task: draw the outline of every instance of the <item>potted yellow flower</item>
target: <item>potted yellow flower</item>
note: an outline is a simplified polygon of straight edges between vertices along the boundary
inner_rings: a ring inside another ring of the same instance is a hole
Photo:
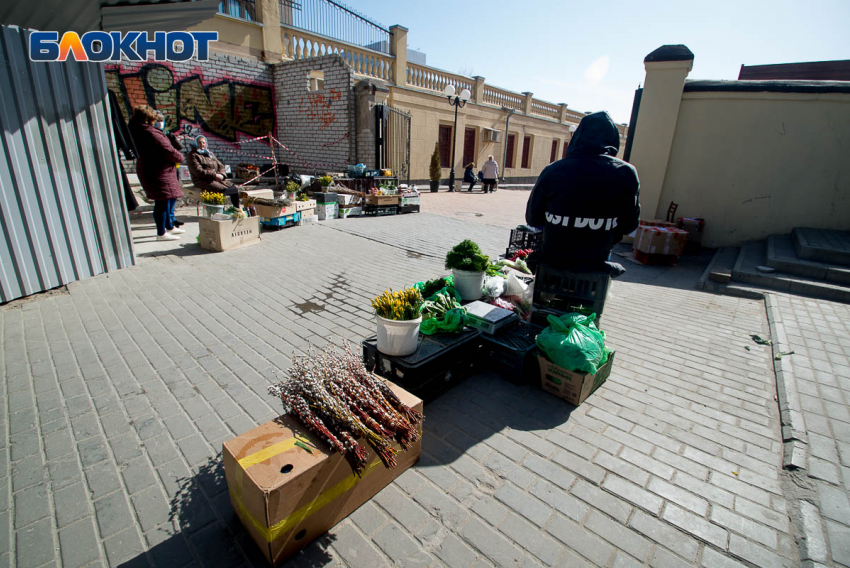
[[[372,306],[375,310],[377,322],[377,349],[382,353],[393,356],[405,356],[414,353],[418,346],[419,330],[422,319],[420,312],[423,301],[421,294],[418,289],[412,287],[398,292],[386,291],[372,300]]]
[[[222,213],[225,204],[226,198],[224,194],[219,192],[205,191],[201,191],[201,199],[208,218],[217,213]]]

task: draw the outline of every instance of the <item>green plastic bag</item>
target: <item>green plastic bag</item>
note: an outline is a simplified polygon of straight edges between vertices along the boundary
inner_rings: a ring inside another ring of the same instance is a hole
[[[432,335],[438,333],[446,333],[457,332],[463,329],[468,321],[468,316],[465,308],[456,308],[448,310],[443,318],[430,318],[423,321],[420,325],[420,332],[426,335]]]
[[[548,316],[549,327],[545,328],[538,336],[536,340],[537,345],[544,353],[549,360],[559,366],[575,372],[594,373],[607,362],[610,350],[604,346],[605,333],[597,329],[593,321],[596,317],[596,313],[586,316],[579,313],[568,313],[557,317],[552,315]]]
[[[426,299],[420,310],[424,320],[420,325],[420,331],[426,335],[432,335],[436,333],[456,332],[462,330],[468,321],[467,311],[459,304],[460,296],[453,287],[445,287]]]
[[[423,297],[431,296],[445,287],[449,287],[453,286],[453,275],[448,275],[448,276],[427,281],[417,282],[412,286],[417,289],[422,293]]]

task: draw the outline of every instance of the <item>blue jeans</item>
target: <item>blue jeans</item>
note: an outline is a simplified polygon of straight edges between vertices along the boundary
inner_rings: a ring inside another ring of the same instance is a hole
[[[176,199],[169,199],[165,200],[157,200],[155,203],[153,214],[157,230],[157,235],[161,236],[165,234],[166,230],[170,230],[174,228],[173,226],[174,214]]]

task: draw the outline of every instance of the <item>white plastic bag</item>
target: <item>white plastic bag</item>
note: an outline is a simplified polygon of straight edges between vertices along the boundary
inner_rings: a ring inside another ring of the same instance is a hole
[[[506,279],[498,276],[485,276],[483,291],[484,296],[493,298],[501,296],[505,293]]]
[[[505,289],[505,295],[516,296],[523,297],[529,288],[527,284],[520,280],[514,272],[511,270],[507,277]]]

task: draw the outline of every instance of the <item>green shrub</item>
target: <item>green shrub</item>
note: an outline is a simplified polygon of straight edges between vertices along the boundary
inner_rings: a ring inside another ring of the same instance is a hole
[[[447,253],[445,264],[445,269],[454,269],[475,272],[480,272],[485,271],[489,263],[489,257],[483,254],[479,246],[468,238],[457,245]]]
[[[441,178],[442,173],[441,168],[439,150],[439,142],[436,142],[434,151],[431,157],[429,172],[430,181],[439,182]]]

